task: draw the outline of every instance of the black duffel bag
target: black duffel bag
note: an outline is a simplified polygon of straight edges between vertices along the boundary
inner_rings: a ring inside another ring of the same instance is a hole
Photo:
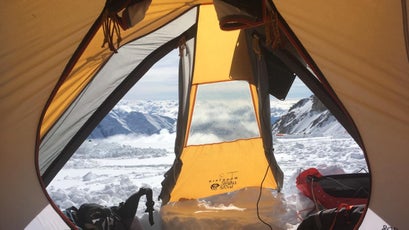
[[[300,230],[353,230],[357,225],[365,209],[365,205],[348,205],[344,204],[337,208],[329,209],[322,210],[311,215],[304,219],[297,229]]]

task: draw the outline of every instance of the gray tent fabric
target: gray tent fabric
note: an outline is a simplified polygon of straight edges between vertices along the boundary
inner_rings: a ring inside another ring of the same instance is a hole
[[[61,152],[71,139],[104,101],[132,71],[134,69],[143,62],[145,58],[161,46],[175,37],[179,36],[192,26],[195,22],[196,18],[196,10],[192,10],[171,22],[170,24],[142,38],[125,45],[118,50],[118,53],[114,53],[110,59],[99,72],[76,100],[71,105],[42,140],[39,152],[39,159],[40,173],[43,174]],[[144,47],[142,50],[138,47]]]
[[[162,189],[160,193],[159,197],[162,201],[162,204],[167,204],[170,198],[170,194],[175,185],[182,166],[182,162],[179,158],[182,152],[183,147],[186,140],[186,134],[188,123],[188,119],[190,104],[190,94],[192,83],[193,58],[194,50],[194,39],[187,41],[183,38],[180,43],[179,48],[179,86],[178,90],[179,98],[179,104],[177,122],[177,127],[174,150],[175,154],[175,159],[173,164],[169,170],[165,173],[164,178],[162,182]]]
[[[255,78],[255,84],[257,87],[259,98],[259,105],[260,123],[264,149],[266,157],[269,161],[269,165],[272,171],[276,181],[278,185],[278,190],[282,189],[284,175],[277,162],[274,155],[273,143],[272,141],[273,139],[271,129],[272,125],[271,124],[270,98],[269,89],[269,81],[267,71],[267,67],[265,62],[265,58],[263,53],[258,53],[261,49],[260,47],[261,45],[259,40],[253,37],[252,39],[257,40],[247,44],[253,44],[253,46],[249,52],[254,52],[256,63],[257,61],[256,68],[257,73],[254,74]],[[258,50],[257,53],[253,50]]]

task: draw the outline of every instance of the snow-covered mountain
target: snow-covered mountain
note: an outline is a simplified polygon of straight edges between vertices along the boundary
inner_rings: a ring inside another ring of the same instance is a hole
[[[164,129],[171,133],[175,132],[175,128],[177,116],[178,102],[174,100],[150,101],[141,100],[131,101],[122,100],[118,103],[93,131],[90,135],[88,139],[100,139],[112,136],[133,134],[138,135],[148,135],[157,134]],[[271,117],[272,123],[281,117],[297,101],[293,100],[281,101],[275,101],[273,100],[271,104]]]
[[[90,135],[88,139],[98,139],[105,138],[116,135],[128,135],[126,134],[147,135],[158,134],[161,130],[165,129],[171,132],[175,132],[176,116],[168,111],[166,115],[157,114],[159,113],[161,108],[166,107],[170,104],[174,106],[173,102],[163,101],[162,106],[158,106],[158,103],[145,103],[145,107],[140,107],[139,103],[124,102],[114,107],[93,131]]]
[[[273,133],[280,134],[302,135],[315,136],[334,136],[345,135],[346,131],[343,127],[330,112],[322,103],[316,96],[313,95],[308,98],[303,99],[294,104],[288,111],[288,112],[275,122],[272,127]]]
[[[100,139],[118,135],[126,135],[130,134],[139,135],[146,135],[159,134],[161,130],[167,130],[170,134],[175,132],[178,105],[177,101],[122,101],[110,112],[94,130],[89,137],[89,139]],[[292,100],[283,102],[271,100],[271,118],[273,125],[273,133],[279,133],[297,135],[311,135],[315,136],[330,135],[341,135],[347,133],[344,129],[336,120],[323,104],[314,96],[297,101]]]

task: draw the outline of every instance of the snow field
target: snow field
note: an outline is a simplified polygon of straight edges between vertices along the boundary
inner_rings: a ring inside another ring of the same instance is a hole
[[[63,209],[73,206],[79,207],[82,203],[96,203],[108,206],[117,205],[142,187],[148,187],[152,189],[155,202],[155,210],[159,211],[161,203],[157,198],[161,190],[161,183],[164,174],[172,165],[174,158],[169,141],[159,142],[158,148],[148,148],[144,144],[148,137],[143,137],[145,142],[139,141],[137,137],[129,138],[110,138],[103,140],[92,140],[85,142],[50,184],[47,189],[50,196],[59,207]],[[281,193],[272,195],[277,199],[275,209],[267,208],[261,208],[262,216],[277,229],[295,229],[301,220],[305,209],[311,208],[311,202],[300,194],[295,186],[295,179],[299,172],[311,167],[317,167],[324,175],[333,174],[358,172],[362,170],[367,170],[365,159],[359,146],[349,137],[299,137],[286,136],[274,138],[275,157],[284,173],[284,186]],[[245,219],[249,214],[238,215],[245,210],[254,213],[256,201],[254,199],[258,191],[248,190],[228,194],[208,200],[196,200],[177,205],[185,207],[179,210],[173,209],[174,217],[166,222],[166,228],[171,229],[184,223],[188,226],[196,226],[200,229],[208,229],[217,226],[221,229],[235,228],[239,225],[238,219]],[[161,221],[156,211],[156,224],[152,227],[148,226],[145,210],[145,198],[143,197],[139,204],[137,215],[146,229],[161,229]],[[254,215],[251,219],[257,221],[242,226],[246,226],[250,229],[267,229]],[[220,211],[224,212],[225,220],[216,220],[212,217]],[[184,211],[194,209],[194,216],[188,216]],[[165,140],[171,140],[172,134],[164,132]],[[161,213],[170,213],[169,209],[163,209]],[[96,152],[102,153],[106,157],[102,158]]]

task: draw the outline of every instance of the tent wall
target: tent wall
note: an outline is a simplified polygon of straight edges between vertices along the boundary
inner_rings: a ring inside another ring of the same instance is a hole
[[[183,122],[187,119],[187,123],[178,123],[177,145],[175,149],[176,157],[174,165],[167,173],[163,185],[163,189],[160,196],[163,201],[162,204],[179,200],[201,198],[237,190],[247,187],[258,187],[266,176],[263,187],[281,189],[283,176],[275,160],[272,149],[270,123],[270,105],[268,99],[268,87],[266,74],[258,76],[254,76],[248,55],[249,50],[244,36],[240,36],[240,31],[223,31],[219,29],[219,24],[214,7],[209,5],[199,7],[198,29],[195,46],[193,75],[191,81],[186,81],[190,97],[182,97],[181,105],[188,104],[189,113],[179,118]],[[231,80],[246,80],[246,88],[251,112],[255,113],[260,134],[257,134],[257,138],[246,138],[216,143],[202,143],[194,145],[189,144],[189,131],[192,126],[192,120],[194,119],[198,92],[202,84],[222,82],[226,84],[226,92]],[[183,77],[190,79],[190,74]],[[243,58],[236,57],[240,54]],[[221,186],[216,188],[212,185]]]
[[[86,49],[78,53],[78,56],[73,59],[67,66],[67,68],[60,80],[59,84],[54,95],[52,95],[52,103],[48,107],[45,113],[40,132],[41,139],[46,134],[56,121],[72,102],[82,91],[87,84],[105,63],[112,54],[107,45],[100,47],[104,42],[104,36],[103,29],[97,25],[96,30],[91,32],[92,41],[84,45],[87,47],[80,47],[80,49]],[[192,1],[189,5],[182,2],[170,2],[162,0],[157,0],[152,3],[147,12],[143,21],[131,28],[121,32],[122,45],[141,37],[159,28],[180,15],[197,4],[208,1]],[[95,17],[96,20],[95,24],[99,25],[103,23],[102,17]],[[114,35],[113,40],[119,38]],[[102,7],[99,9],[102,11]]]
[[[409,201],[406,194],[409,182],[406,178],[408,157],[409,123],[409,64],[404,31],[408,31],[408,19],[403,16],[408,14],[408,5],[406,0],[396,1],[330,1],[318,0],[310,1],[276,0],[275,3],[279,11],[316,63],[352,117],[362,137],[372,176],[372,188],[368,214],[373,217],[377,215],[390,225],[399,229],[405,229],[409,227],[407,220]],[[47,116],[40,134],[39,123],[50,95],[57,95],[53,90],[57,84],[62,85],[73,67],[74,61],[71,57],[76,52],[78,45],[101,13],[105,1],[46,1],[42,0],[32,1],[15,0],[4,2],[1,7],[0,38],[0,111],[2,115],[0,122],[0,176],[3,188],[0,192],[2,220],[0,224],[0,229],[22,229],[27,225],[50,204],[37,176],[35,155],[41,139],[55,123],[57,116]],[[123,33],[125,43],[148,33],[196,4],[203,3],[211,3],[211,1],[181,1],[153,0],[144,21],[135,28]],[[102,64],[110,55],[106,48],[101,50],[102,38],[100,33],[97,38],[101,43],[96,43],[91,52],[85,52],[78,63],[85,64],[91,58],[107,54],[97,65]],[[64,108],[72,103],[68,101],[63,104],[55,104],[54,112],[59,107]],[[101,67],[94,67],[85,78],[88,78]],[[61,98],[55,100],[63,102],[68,98],[60,91]]]
[[[1,36],[0,63],[1,72],[0,83],[0,110],[2,117],[0,124],[0,159],[1,163],[0,176],[2,183],[2,188],[0,192],[2,220],[0,224],[0,229],[22,229],[30,223],[50,202],[39,180],[36,167],[37,163],[36,156],[40,139],[52,126],[57,116],[49,116],[44,122],[47,128],[43,128],[40,135],[39,125],[43,111],[57,83],[61,85],[72,67],[75,58],[71,59],[76,50],[81,53],[77,48],[103,9],[106,1],[59,1],[53,2],[40,0],[31,2],[23,1],[12,1],[4,2],[0,10],[0,15],[3,19],[0,23]],[[137,28],[133,28],[122,34],[124,43],[141,36],[159,27],[196,4],[208,2],[208,1],[173,2],[165,0],[155,0],[148,11],[145,21]],[[95,45],[91,52],[84,53],[79,63],[85,64],[92,57],[100,55],[108,48],[100,49],[103,39],[100,34],[98,39],[101,43]],[[71,104],[64,95],[59,101],[64,101],[63,107]],[[99,65],[105,62],[101,60],[93,64]]]
[[[81,92],[80,96],[75,99],[47,133],[42,140],[39,151],[39,160],[40,172],[47,183],[51,180],[56,173],[47,173],[51,166],[52,171],[58,171],[79,145],[73,148],[66,149],[67,145],[71,145],[70,141],[75,141],[75,135],[79,132],[84,132],[83,127],[90,119],[94,118],[97,111],[111,95],[114,91],[123,91],[122,97],[126,91],[120,88],[122,83],[129,78],[133,78],[140,79],[143,75],[143,71],[137,71],[142,68],[146,70],[150,68],[146,66],[149,58],[152,59],[153,54],[164,47],[171,44],[173,49],[177,48],[178,38],[194,25],[196,18],[196,10],[193,9],[172,21],[165,26],[135,41],[129,43],[118,49],[118,53],[113,54],[102,68],[98,72]],[[57,159],[61,155],[67,155],[66,160],[58,167],[54,165]],[[81,144],[94,127],[79,141]],[[54,103],[59,103],[54,101],[49,107],[55,107]],[[111,106],[115,105],[120,98],[115,98],[117,99]],[[99,117],[103,118],[107,114],[103,114]]]
[[[408,224],[404,217],[409,215],[407,193],[409,182],[406,178],[407,173],[409,130],[409,65],[405,45],[404,28],[409,25],[403,24],[404,18],[402,12],[409,10],[402,5],[405,1],[333,1],[329,2],[320,0],[304,2],[296,1],[280,0],[275,2],[277,8],[316,63],[354,120],[362,137],[372,176],[372,190],[370,199],[369,208],[390,225],[400,229],[407,228]]]
[[[261,138],[254,138],[256,139],[238,140],[233,142],[212,144],[191,146],[185,147],[181,155],[181,159],[183,163],[182,169],[178,178],[175,186],[171,194],[170,202],[182,200],[202,198],[233,191],[248,187],[259,187],[269,165],[265,156]],[[269,188],[276,188],[277,185],[271,171],[269,170],[263,186]],[[218,185],[218,188],[212,188],[212,185]]]
[[[1,164],[0,171],[1,184],[0,198],[1,216],[0,229],[22,229],[50,203],[40,185],[36,172],[35,152],[38,125],[43,108],[66,64],[93,22],[100,12],[104,2],[38,1],[12,1],[1,3],[0,16],[3,18],[0,23],[0,42],[1,46],[0,53],[0,111],[2,118],[0,122],[0,160]]]

